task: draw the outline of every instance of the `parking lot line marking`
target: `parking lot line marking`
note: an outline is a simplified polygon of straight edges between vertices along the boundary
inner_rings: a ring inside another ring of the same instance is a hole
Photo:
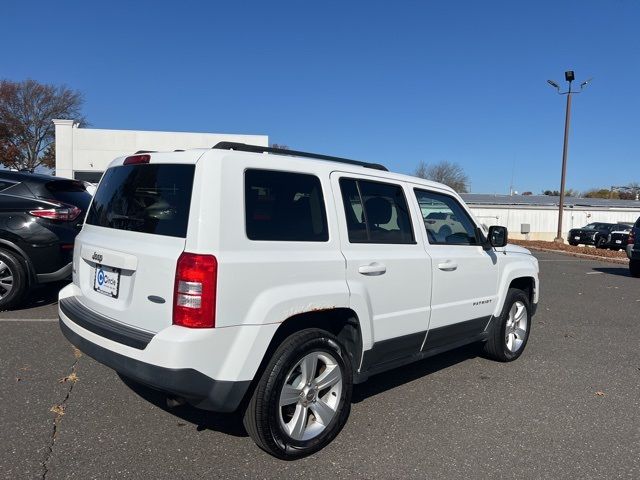
[[[26,318],[0,318],[0,322],[56,322],[59,320],[56,318],[33,319]]]
[[[604,273],[600,271],[596,271],[594,272],[586,272],[587,275],[593,275],[602,274]]]

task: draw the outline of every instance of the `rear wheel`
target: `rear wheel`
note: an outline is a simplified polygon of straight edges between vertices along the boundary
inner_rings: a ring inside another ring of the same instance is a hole
[[[629,264],[629,268],[631,276],[636,278],[640,278],[640,260],[630,260]]]
[[[605,245],[607,243],[607,239],[602,237],[600,237],[596,240],[595,244],[596,248],[602,249],[606,248]]]
[[[573,246],[577,246],[578,244],[579,243],[571,240],[568,241],[569,245]]]
[[[511,288],[508,292],[501,315],[493,320],[489,333],[489,337],[484,346],[484,352],[486,356],[497,361],[508,362],[517,359],[523,352],[528,340],[531,326],[531,319],[529,298],[524,291]]]
[[[0,250],[0,310],[6,310],[11,308],[18,304],[23,298],[28,286],[26,270],[20,260],[14,253],[4,250]]]
[[[283,342],[273,355],[252,395],[244,416],[244,426],[256,444],[270,454],[283,459],[293,459],[302,457],[320,450],[334,439],[345,424],[349,414],[352,390],[352,371],[349,356],[334,335],[320,329],[307,329],[292,335]]]

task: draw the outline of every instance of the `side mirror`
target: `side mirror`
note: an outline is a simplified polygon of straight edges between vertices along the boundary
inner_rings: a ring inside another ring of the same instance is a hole
[[[489,229],[488,238],[488,242],[491,247],[497,248],[506,246],[508,241],[508,232],[506,227],[500,226],[491,226]]]

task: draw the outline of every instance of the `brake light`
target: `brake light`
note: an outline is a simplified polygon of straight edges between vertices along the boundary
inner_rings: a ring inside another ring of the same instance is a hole
[[[216,291],[217,285],[217,259],[212,255],[203,255],[183,252],[177,262],[174,291],[173,324],[193,328],[215,328]]]
[[[43,218],[51,220],[64,221],[72,221],[78,218],[82,211],[78,207],[74,206],[63,206],[65,207],[46,209],[28,211],[31,215],[39,218]]]
[[[123,163],[124,165],[137,164],[145,164],[150,162],[150,155],[146,154],[141,154],[137,155],[127,156]]]
[[[633,230],[629,233],[628,240],[628,244],[635,244],[635,231]]]

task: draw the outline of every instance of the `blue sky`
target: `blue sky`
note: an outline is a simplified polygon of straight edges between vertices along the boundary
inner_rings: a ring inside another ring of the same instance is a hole
[[[459,163],[471,177],[471,191],[507,193],[513,172],[517,191],[559,189],[565,102],[545,81],[550,78],[561,81],[565,70],[574,69],[578,80],[595,78],[582,95],[574,96],[567,187],[583,190],[640,181],[640,29],[640,3],[628,0],[592,1],[455,1],[191,2],[121,2],[31,2],[3,0],[0,40],[5,47],[0,64],[0,77],[16,80],[30,78],[49,83],[64,83],[85,93],[85,114],[94,128],[135,129],[269,134],[270,141],[295,148],[384,163],[393,170],[409,174],[421,160],[430,163],[446,160]]]

